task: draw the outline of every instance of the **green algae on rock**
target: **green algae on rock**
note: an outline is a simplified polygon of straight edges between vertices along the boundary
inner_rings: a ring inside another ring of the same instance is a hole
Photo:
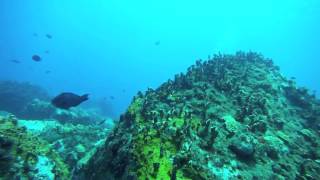
[[[10,148],[8,148],[8,143],[2,144],[0,148],[1,154],[3,150],[6,150],[6,154],[0,160],[0,169],[5,169],[5,171],[0,171],[0,179],[61,179],[63,180],[71,178],[68,166],[64,163],[62,158],[55,152],[52,149],[48,143],[40,138],[27,132],[25,128],[17,126],[17,119],[13,116],[8,117],[0,117],[0,137],[1,141],[10,141]]]
[[[66,164],[70,167],[70,171],[74,171],[78,169],[85,164],[92,155],[100,145],[103,140],[105,140],[105,136],[107,135],[111,128],[112,127],[107,128],[103,126],[99,125],[89,125],[77,124],[65,123],[63,124],[58,121],[52,120],[18,120],[18,126],[25,127],[27,131],[45,140],[50,144],[51,148],[55,150],[59,154]]]
[[[103,148],[99,149],[84,169],[84,177],[88,179],[150,179],[284,179],[320,179],[318,171],[320,167],[319,133],[320,129],[320,102],[304,88],[298,88],[293,80],[288,80],[280,74],[279,69],[272,61],[256,53],[239,52],[234,55],[216,55],[207,61],[198,61],[188,69],[187,74],[177,74],[174,79],[163,84],[156,90],[148,89],[145,94],[139,92],[132,102],[126,113],[122,115],[116,127],[109,135]]]

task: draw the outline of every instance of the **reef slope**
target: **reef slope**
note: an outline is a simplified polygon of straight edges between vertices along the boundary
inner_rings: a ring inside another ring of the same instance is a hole
[[[60,179],[64,180],[71,179],[70,171],[68,166],[59,155],[59,154],[53,151],[49,143],[27,131],[25,127],[20,127],[17,125],[18,119],[12,115],[8,117],[4,117],[0,116],[0,179],[47,179]]]
[[[319,148],[320,112],[320,102],[304,88],[298,88],[293,79],[287,79],[281,75],[278,67],[270,60],[257,53],[238,52],[234,55],[216,55],[207,61],[197,61],[195,65],[191,66],[185,74],[179,74],[155,90],[150,89],[144,94],[139,92],[125,114],[121,116],[119,123],[109,135],[103,148],[98,151],[85,168],[83,176],[87,179],[229,179],[320,179],[320,152]]]

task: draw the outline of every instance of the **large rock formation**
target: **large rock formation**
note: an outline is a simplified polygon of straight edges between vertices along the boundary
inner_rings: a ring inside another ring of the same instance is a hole
[[[297,88],[294,80],[284,78],[270,59],[266,59],[259,54],[239,52],[235,55],[216,55],[211,59],[205,62],[199,61],[188,69],[187,74],[179,74],[155,90],[150,89],[144,94],[139,92],[126,112],[122,117],[118,125],[108,137],[103,148],[98,151],[84,170],[84,178],[89,179],[231,179],[320,179],[320,150],[319,146],[320,116],[320,102],[304,88]]]

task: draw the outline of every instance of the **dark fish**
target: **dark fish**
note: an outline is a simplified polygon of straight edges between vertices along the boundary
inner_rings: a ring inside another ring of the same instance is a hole
[[[33,35],[34,37],[38,37],[38,34],[37,33],[33,33]]]
[[[105,123],[107,119],[105,119],[103,120],[96,125],[101,125]]]
[[[32,58],[32,60],[38,62],[42,60],[42,58],[38,55],[33,55]]]
[[[46,74],[50,74],[52,72],[50,70],[46,70],[45,72]]]
[[[160,44],[160,41],[156,41],[155,44],[157,46],[161,45]]]
[[[114,96],[110,96],[110,99],[113,100],[116,98]]]
[[[85,94],[81,96],[77,95],[73,93],[65,92],[67,93],[62,93],[54,98],[51,102],[55,107],[63,109],[68,109],[72,107],[76,107],[77,106],[83,102],[89,99],[89,97],[88,99],[89,94]]]
[[[48,50],[46,50],[45,53],[48,54],[51,52]]]
[[[18,60],[14,59],[10,61],[13,63],[19,64],[22,63]]]
[[[52,39],[52,35],[48,34],[46,34],[46,36],[48,39]]]

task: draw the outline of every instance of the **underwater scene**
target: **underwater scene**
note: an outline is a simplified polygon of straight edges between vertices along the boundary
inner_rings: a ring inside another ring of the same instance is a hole
[[[186,1],[176,0],[140,0],[136,1],[120,0],[0,0],[0,180],[320,180],[320,48],[320,0],[260,0],[227,0],[223,1],[211,0]]]

